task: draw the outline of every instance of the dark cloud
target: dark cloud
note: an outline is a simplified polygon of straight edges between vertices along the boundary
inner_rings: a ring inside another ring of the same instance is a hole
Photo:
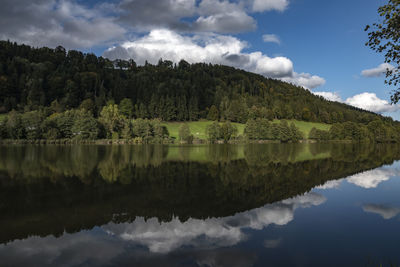
[[[7,39],[37,46],[49,46],[54,47],[60,44],[68,48],[87,48],[108,43],[108,42],[119,43],[127,37],[131,32],[148,32],[152,30],[161,28],[186,33],[212,32],[217,33],[236,33],[256,29],[256,20],[248,14],[252,13],[251,1],[205,0],[198,1],[194,0],[121,0],[114,3],[105,1],[99,3],[93,6],[84,5],[72,0],[34,0],[30,1],[18,0],[3,0],[0,12],[0,39]],[[272,0],[262,0],[267,3]]]
[[[123,28],[114,22],[113,18],[104,16],[98,11],[94,9],[89,9],[73,2],[66,1],[46,0],[35,0],[31,1],[13,0],[3,0],[1,4],[0,15],[0,38],[19,42],[36,46],[47,46],[54,47],[60,45],[70,48],[87,48],[113,40],[123,39],[125,31]]]
[[[189,30],[190,25],[181,19],[194,16],[196,11],[195,0],[154,0],[150,1],[146,0],[124,0],[116,7],[120,12],[120,16],[117,21],[132,27],[139,31],[147,31],[156,28],[167,28],[181,30]]]
[[[249,63],[250,62],[250,58],[248,55],[240,54],[229,54],[224,56],[224,58],[234,66],[243,66]]]

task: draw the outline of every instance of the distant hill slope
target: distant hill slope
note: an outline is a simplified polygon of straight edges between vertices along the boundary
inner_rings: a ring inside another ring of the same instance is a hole
[[[86,99],[93,99],[95,114],[111,99],[118,103],[125,98],[131,99],[134,106],[134,117],[149,118],[161,118],[166,121],[194,121],[202,118],[227,120],[244,123],[250,118],[264,117],[270,119],[289,119],[328,123],[351,121],[365,123],[378,119],[389,121],[392,119],[341,103],[328,101],[300,87],[252,73],[226,66],[199,63],[190,64],[182,60],[179,64],[160,60],[157,65],[146,64],[138,67],[134,61],[114,61],[72,50],[67,52],[62,46],[55,49],[45,48],[35,48],[6,41],[0,41],[0,113],[6,113],[13,109],[20,110],[33,110],[43,106],[53,105],[62,110],[78,107]]]

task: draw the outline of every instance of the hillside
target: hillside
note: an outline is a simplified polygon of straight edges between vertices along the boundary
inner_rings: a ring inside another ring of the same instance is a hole
[[[389,118],[341,103],[328,101],[303,88],[287,83],[226,66],[200,63],[191,65],[183,60],[177,64],[162,60],[156,65],[137,66],[134,61],[114,61],[77,51],[66,51],[62,46],[55,49],[30,47],[0,40],[0,139],[25,140],[35,143],[39,140],[63,142],[73,142],[85,140],[112,139],[132,143],[150,143],[191,142],[195,139],[207,140],[211,143],[232,140],[266,140],[286,142],[296,142],[303,139],[310,139],[323,141],[340,140],[359,142],[400,142],[400,123]]]
[[[177,66],[169,61],[161,61],[156,65],[137,66],[133,60],[112,62],[101,57],[76,51],[67,51],[60,46],[55,49],[43,48],[36,48],[0,40],[0,113],[7,113],[13,109],[24,111],[35,110],[42,106],[50,106],[59,111],[78,107],[85,100],[90,99],[94,102],[93,110],[96,117],[107,101],[112,100],[118,103],[126,97],[133,102],[132,116],[142,118],[160,118],[165,121],[194,121],[204,118],[226,120],[244,123],[250,118],[287,119],[329,123],[350,121],[364,123],[377,119],[391,121],[391,119],[344,104],[325,100],[300,87],[230,67],[200,63],[191,65],[182,60]],[[209,118],[211,108],[213,118]]]

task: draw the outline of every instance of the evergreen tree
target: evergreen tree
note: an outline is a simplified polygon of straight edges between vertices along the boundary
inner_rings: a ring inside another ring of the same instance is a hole
[[[218,121],[219,119],[219,112],[216,106],[214,105],[212,105],[209,110],[207,117],[208,120],[214,121]]]
[[[120,102],[119,107],[120,113],[126,117],[126,118],[130,119],[134,116],[133,115],[134,110],[132,102],[129,98],[125,98]]]

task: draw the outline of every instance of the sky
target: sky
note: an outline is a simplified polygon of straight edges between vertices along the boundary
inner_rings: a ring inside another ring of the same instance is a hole
[[[364,29],[366,25],[379,21],[377,9],[388,1],[382,0],[340,0],[332,1],[310,0],[108,0],[101,1],[86,0],[2,0],[0,12],[0,39],[14,41],[38,47],[44,46],[53,47],[60,45],[68,49],[75,49],[113,59],[127,59],[132,58],[140,65],[146,61],[156,64],[160,58],[179,62],[182,58],[191,63],[203,62],[228,65],[299,85],[330,100],[339,101],[400,120],[400,105],[390,105],[390,94],[395,88],[384,84],[386,69],[394,67],[384,63],[384,57],[364,45],[368,37]]]

